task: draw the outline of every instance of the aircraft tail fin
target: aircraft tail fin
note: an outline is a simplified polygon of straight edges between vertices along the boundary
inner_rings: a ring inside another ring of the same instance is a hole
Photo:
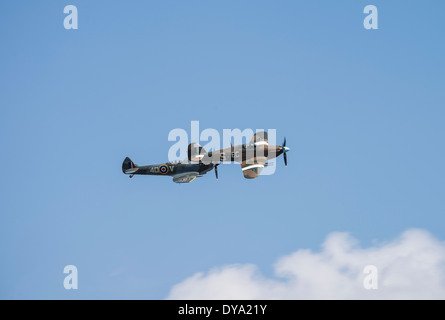
[[[134,162],[128,157],[127,156],[123,162],[122,167],[123,174],[124,173],[131,173],[133,170],[133,172],[137,170],[138,166],[134,164]]]

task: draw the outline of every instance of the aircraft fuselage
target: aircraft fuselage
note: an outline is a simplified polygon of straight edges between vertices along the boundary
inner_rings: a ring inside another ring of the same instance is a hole
[[[253,146],[239,145],[226,148],[213,152],[208,152],[201,161],[204,163],[208,163],[212,162],[216,163],[225,162],[238,162],[240,163],[248,161],[250,159],[262,158],[268,160],[276,158],[284,152],[283,147],[279,146],[271,146],[267,145]]]
[[[179,163],[166,163],[164,164],[158,164],[142,166],[138,167],[134,174],[147,175],[162,175],[173,176],[179,174],[191,172],[197,172],[200,174],[204,174],[213,169],[214,165],[212,164],[204,165],[206,164],[192,163],[187,164]]]

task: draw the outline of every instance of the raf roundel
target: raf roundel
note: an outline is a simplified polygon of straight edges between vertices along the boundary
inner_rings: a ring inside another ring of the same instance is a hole
[[[160,165],[159,168],[159,172],[162,174],[167,174],[169,170],[168,166],[164,164],[162,165]]]

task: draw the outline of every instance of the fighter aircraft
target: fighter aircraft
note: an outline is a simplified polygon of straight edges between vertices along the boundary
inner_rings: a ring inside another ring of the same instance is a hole
[[[255,134],[248,145],[245,144],[234,146],[205,154],[201,161],[204,163],[213,163],[218,164],[227,161],[240,163],[244,177],[248,179],[256,178],[260,175],[262,170],[267,164],[268,160],[273,159],[283,154],[285,166],[287,167],[287,157],[286,153],[291,149],[286,146],[286,138],[284,138],[283,146],[270,146],[268,143],[268,137],[267,132],[262,131]],[[215,166],[215,170],[217,173],[217,169]]]
[[[162,164],[139,166],[135,165],[133,161],[128,157],[126,157],[122,165],[122,170],[124,174],[129,174],[131,179],[135,175],[157,175],[172,176],[173,182],[178,183],[188,183],[210,171],[215,168],[216,177],[218,180],[218,174],[216,168],[219,164],[212,162],[205,164],[200,160],[206,152],[202,147],[197,144],[193,143],[188,146],[188,160],[191,161],[186,163],[176,162],[169,162]]]
[[[256,178],[260,175],[262,170],[267,164],[268,160],[273,159],[283,154],[285,166],[287,167],[287,157],[286,153],[290,150],[286,145],[286,137],[282,146],[269,146],[267,133],[263,131],[255,134],[248,145],[244,144],[222,149],[212,152],[208,152],[196,143],[191,143],[188,147],[188,161],[185,163],[178,162],[174,163],[169,162],[161,165],[155,165],[139,166],[135,165],[131,159],[126,157],[122,165],[122,170],[124,174],[129,174],[131,179],[135,175],[165,175],[173,177],[173,182],[180,183],[188,183],[214,169],[217,180],[218,178],[218,165],[222,162],[239,162],[245,178],[250,179]]]

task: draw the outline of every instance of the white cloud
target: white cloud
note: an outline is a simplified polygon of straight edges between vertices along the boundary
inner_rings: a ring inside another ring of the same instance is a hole
[[[398,238],[391,242],[367,248],[360,248],[357,241],[346,233],[335,232],[327,236],[320,253],[302,249],[280,259],[275,264],[275,277],[267,278],[261,275],[257,267],[251,264],[231,265],[215,268],[206,273],[198,273],[186,279],[172,288],[167,299],[445,299],[445,243],[439,241],[423,230],[414,229],[406,231]],[[378,290],[365,290],[363,283],[366,276],[363,272],[366,265],[375,265],[378,269]]]

